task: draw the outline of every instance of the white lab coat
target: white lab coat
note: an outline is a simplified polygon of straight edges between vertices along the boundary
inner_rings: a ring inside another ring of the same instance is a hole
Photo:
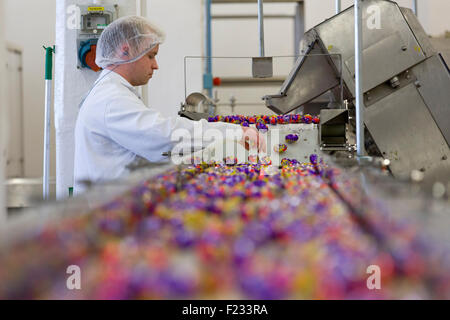
[[[242,137],[242,130],[239,126],[223,123],[209,123],[205,120],[199,121],[192,121],[185,118],[165,118],[153,108],[145,106],[135,88],[119,74],[105,69],[81,107],[76,124],[75,135],[74,191],[77,195],[84,191],[82,181],[88,180],[94,183],[116,179],[121,177],[128,172],[126,166],[132,163],[139,156],[153,162],[167,161],[168,159],[162,156],[163,152],[171,151],[177,142],[171,140],[171,133],[177,129],[186,129],[193,135],[194,131],[198,132],[199,128],[211,128],[218,129],[224,136],[227,129],[239,130],[235,133],[238,140]]]

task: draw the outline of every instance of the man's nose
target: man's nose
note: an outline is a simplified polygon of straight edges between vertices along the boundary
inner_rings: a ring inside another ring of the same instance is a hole
[[[157,62],[155,61],[153,65],[153,69],[156,70],[160,69],[159,68],[159,66]]]

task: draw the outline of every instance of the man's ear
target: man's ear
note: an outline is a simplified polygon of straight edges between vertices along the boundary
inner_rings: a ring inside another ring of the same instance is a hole
[[[128,45],[124,45],[123,47],[122,45],[122,55],[128,57],[129,57],[129,47]]]

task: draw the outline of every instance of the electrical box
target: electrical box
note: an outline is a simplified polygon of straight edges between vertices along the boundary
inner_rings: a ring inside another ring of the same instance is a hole
[[[112,22],[117,19],[118,13],[117,11],[118,7],[117,5],[105,5],[101,6],[79,6],[80,10],[80,27],[77,39],[78,57],[78,69],[87,68],[97,72],[102,69],[95,64],[97,43],[100,36],[104,29]]]

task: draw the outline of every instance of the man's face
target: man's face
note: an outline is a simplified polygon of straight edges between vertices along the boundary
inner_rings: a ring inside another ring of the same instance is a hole
[[[154,73],[154,71],[159,69],[159,67],[156,59],[159,49],[159,45],[158,45],[140,59],[134,63],[132,63],[132,85],[135,86],[141,86],[147,84],[152,77]]]

